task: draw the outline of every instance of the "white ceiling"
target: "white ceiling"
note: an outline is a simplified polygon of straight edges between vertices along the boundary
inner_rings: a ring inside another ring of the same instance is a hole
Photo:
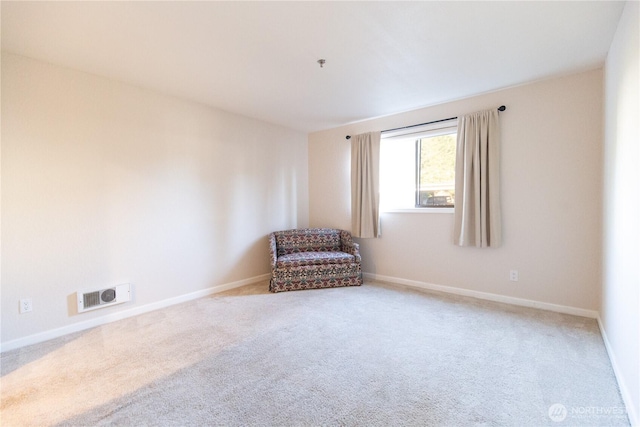
[[[595,68],[603,64],[624,5],[620,2],[435,2],[1,2],[2,49],[200,102],[233,112],[307,132],[334,127],[350,122],[414,109],[547,77]],[[316,60],[327,59],[322,70]]]

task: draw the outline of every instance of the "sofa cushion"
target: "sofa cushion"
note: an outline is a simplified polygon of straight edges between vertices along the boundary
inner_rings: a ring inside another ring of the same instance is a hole
[[[351,263],[355,262],[355,257],[350,254],[342,252],[299,252],[285,255],[278,257],[276,264],[277,268],[282,268],[312,265],[341,264],[346,263]]]
[[[324,228],[311,228],[309,229],[301,229],[281,231],[275,233],[277,252],[278,257],[284,255],[302,252],[326,252],[341,251],[340,230]]]

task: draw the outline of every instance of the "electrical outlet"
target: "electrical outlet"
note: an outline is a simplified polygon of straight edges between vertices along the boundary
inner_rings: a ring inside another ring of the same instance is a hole
[[[31,312],[33,309],[32,303],[32,299],[28,298],[26,299],[21,299],[19,309],[21,314],[24,313]]]
[[[519,275],[518,270],[510,270],[510,273],[509,277],[510,281],[512,281],[517,282],[519,279]]]

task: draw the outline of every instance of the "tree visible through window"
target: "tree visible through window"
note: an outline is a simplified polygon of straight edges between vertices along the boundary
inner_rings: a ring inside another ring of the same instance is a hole
[[[416,207],[453,207],[455,191],[455,161],[456,141],[455,134],[448,134],[432,137],[428,137],[417,140],[417,170]]]

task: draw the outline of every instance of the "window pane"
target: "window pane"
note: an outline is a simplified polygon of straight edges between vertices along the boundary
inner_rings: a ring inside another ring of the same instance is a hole
[[[396,140],[382,140],[380,154],[380,204],[382,210],[393,209],[414,208],[415,190],[416,181],[414,168],[416,155],[415,146],[415,138],[410,139]]]
[[[455,191],[455,167],[456,133],[424,138],[421,138],[418,145],[419,149],[417,195],[416,205],[420,207],[453,207]]]

